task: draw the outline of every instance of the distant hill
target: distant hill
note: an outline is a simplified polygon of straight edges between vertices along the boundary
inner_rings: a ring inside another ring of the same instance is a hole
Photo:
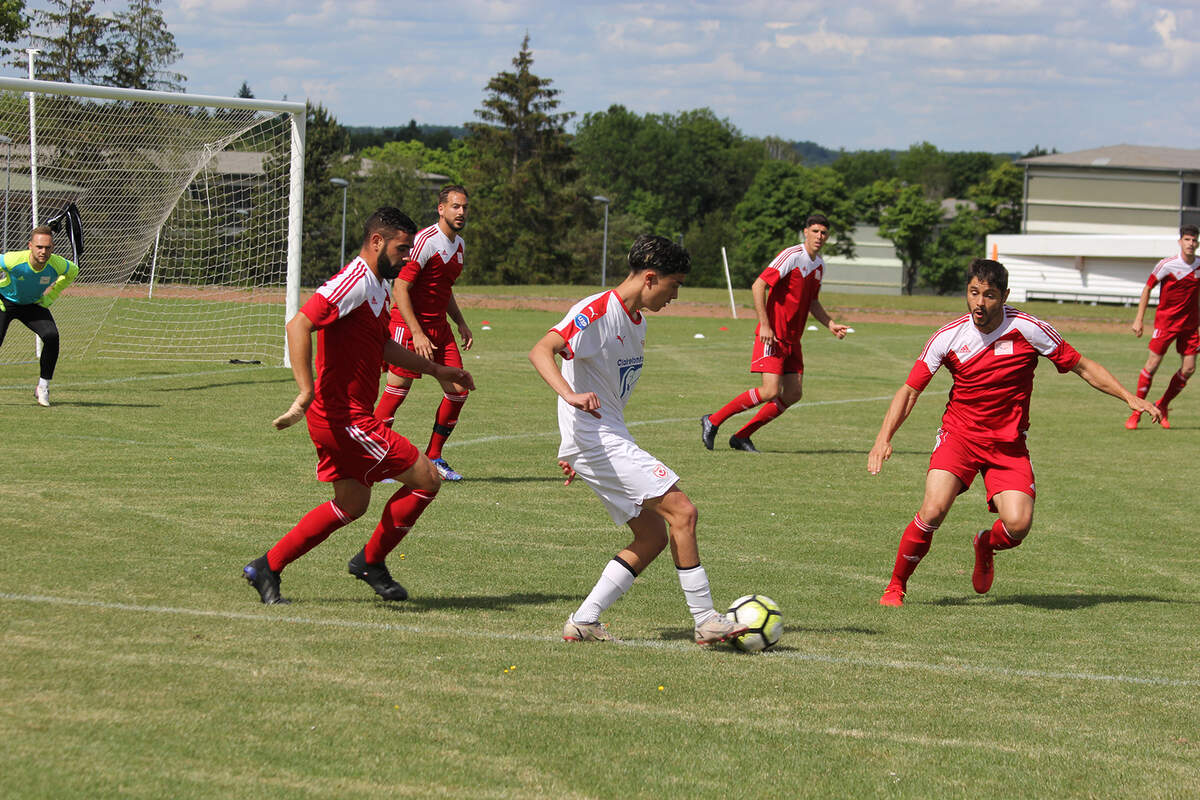
[[[804,165],[809,167],[826,166],[831,164],[841,155],[840,151],[827,148],[811,141],[792,142],[793,148],[801,158]]]
[[[393,141],[420,141],[430,148],[445,149],[452,140],[465,137],[468,132],[466,128],[461,126],[429,125],[419,125],[412,119],[408,125],[387,127],[375,126],[344,126],[350,137],[350,148],[353,153],[368,147],[377,147]]]

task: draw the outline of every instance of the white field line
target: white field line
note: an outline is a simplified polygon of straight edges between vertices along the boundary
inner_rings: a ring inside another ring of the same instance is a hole
[[[1022,669],[972,664],[939,664],[911,661],[844,657],[790,650],[781,650],[750,657],[790,660],[842,666],[929,672],[954,675],[977,674],[1050,681],[1088,682],[1173,687],[1200,687],[1200,680],[1165,677]],[[0,601],[145,613],[262,622],[278,625],[304,625],[321,627],[413,633],[423,636],[463,636],[464,630],[447,631],[444,627],[426,627],[419,625],[273,615],[266,609],[256,613],[143,605],[8,593],[0,593]],[[652,649],[676,652],[697,653],[697,646],[679,642],[644,640],[623,640],[617,645],[634,649]],[[485,630],[473,630],[468,632],[473,637],[497,640],[535,642],[559,641],[559,636],[514,633],[506,634]]]
[[[470,439],[448,441],[442,446],[446,448],[457,447],[488,443],[500,441],[550,437],[557,437],[560,433],[556,430],[531,433],[487,436]],[[883,396],[809,402],[802,402],[790,407],[789,410],[810,407],[891,400],[893,395]],[[630,428],[650,425],[665,424],[672,424],[699,420],[699,416],[680,417],[628,422],[626,426]]]
[[[87,387],[106,384],[118,384],[179,378],[186,378],[219,374],[241,373],[250,370],[272,369],[274,368],[258,365],[244,365],[218,369],[184,373],[167,373],[143,376],[130,376],[119,378],[83,381],[54,381],[52,388],[71,387]],[[0,386],[0,390],[17,390],[29,387],[30,382],[20,384]]]

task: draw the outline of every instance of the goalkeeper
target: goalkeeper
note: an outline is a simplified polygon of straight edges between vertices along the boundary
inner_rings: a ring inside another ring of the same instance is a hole
[[[79,271],[78,265],[54,253],[53,230],[48,226],[39,226],[33,229],[28,250],[4,253],[0,273],[0,344],[2,344],[10,322],[15,319],[20,321],[40,338],[43,344],[40,359],[40,377],[34,392],[36,401],[40,406],[49,406],[49,383],[53,376],[60,349],[59,332],[49,308],[62,291],[76,279]]]

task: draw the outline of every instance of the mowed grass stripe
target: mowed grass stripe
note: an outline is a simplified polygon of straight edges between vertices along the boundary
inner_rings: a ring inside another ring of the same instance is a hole
[[[559,641],[560,637],[527,633],[501,633],[485,630],[448,630],[442,627],[351,620],[269,615],[257,613],[142,605],[44,596],[0,593],[0,599],[5,601],[146,613],[190,616],[270,623],[400,632],[431,636],[537,642]],[[844,666],[932,672],[951,674],[981,674],[1034,680],[1104,682],[1176,687],[1200,687],[1200,680],[1151,676],[1115,675],[1010,668],[975,664],[946,665],[897,660],[852,658],[804,652],[791,648],[782,648],[745,658],[762,657],[788,659]],[[667,641],[621,639],[617,644],[624,647],[654,649],[692,654],[700,650],[695,644]],[[579,647],[605,647],[594,645],[563,645]]]

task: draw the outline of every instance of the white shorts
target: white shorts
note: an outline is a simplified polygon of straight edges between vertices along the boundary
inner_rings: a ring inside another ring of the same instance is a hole
[[[563,456],[581,478],[595,492],[616,524],[623,525],[640,514],[645,500],[661,497],[680,480],[677,474],[632,442],[620,439],[610,439],[604,448]]]

